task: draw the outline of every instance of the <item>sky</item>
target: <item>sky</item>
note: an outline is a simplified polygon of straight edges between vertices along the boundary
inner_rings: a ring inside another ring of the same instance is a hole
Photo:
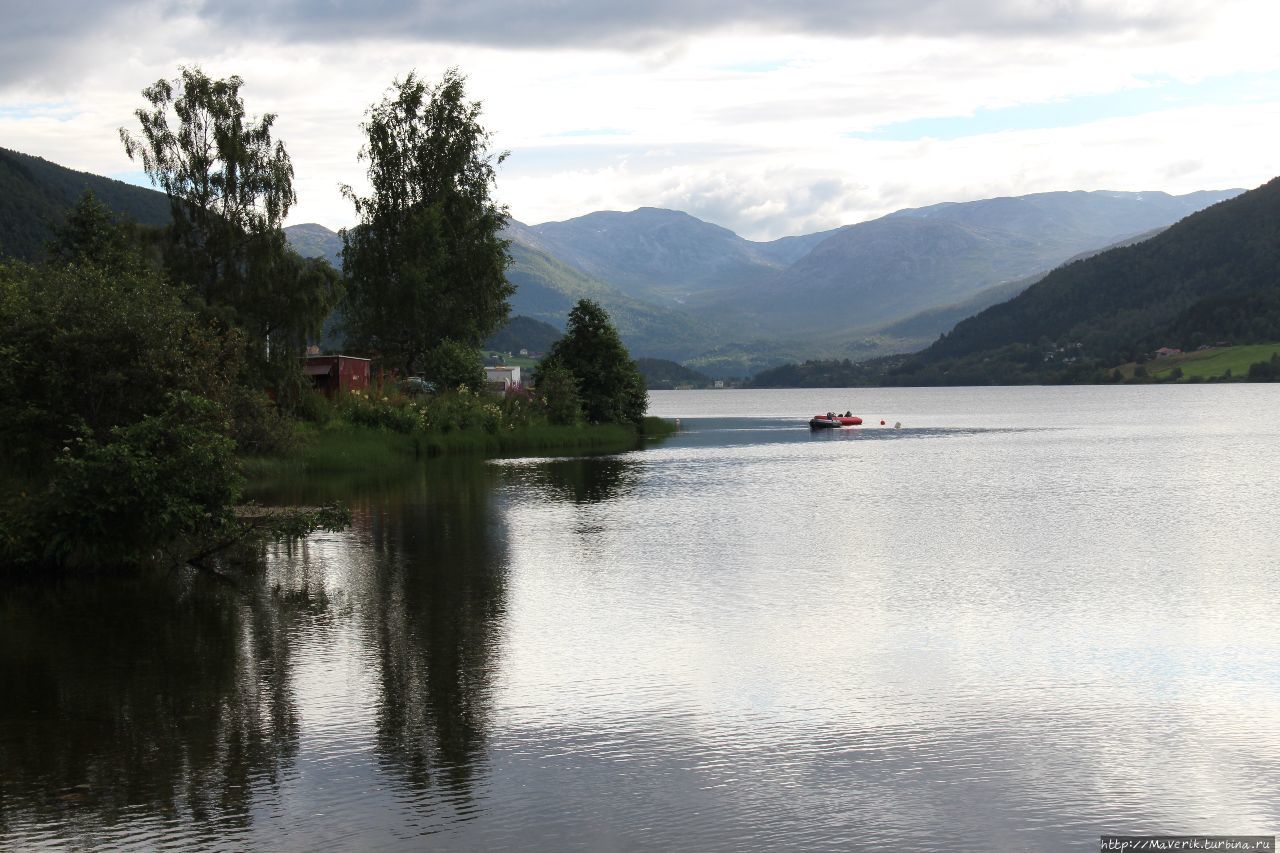
[[[338,186],[364,188],[361,123],[368,108],[411,70],[431,82],[456,65],[467,77],[468,97],[481,101],[494,150],[511,152],[499,170],[496,198],[527,225],[643,206],[679,209],[758,241],[823,230],[915,206],[1057,190],[1189,191],[1255,187],[1280,173],[1275,141],[1280,137],[1280,4],[1272,0],[833,0],[811,3],[770,0],[526,0],[0,0],[6,43],[0,54],[0,145],[73,168],[150,185],[120,144],[118,128],[136,129],[142,89],[191,65],[214,77],[241,76],[247,112],[277,114],[274,133],[292,156],[298,200],[287,223],[317,222],[333,229],[355,224],[355,213]]]

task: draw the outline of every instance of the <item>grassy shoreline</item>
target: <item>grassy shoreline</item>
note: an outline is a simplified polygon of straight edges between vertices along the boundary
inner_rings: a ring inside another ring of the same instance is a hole
[[[446,432],[416,431],[409,433],[336,421],[323,425],[299,424],[297,446],[281,456],[248,456],[241,459],[243,473],[251,482],[285,474],[332,473],[399,466],[410,460],[449,455],[509,456],[620,452],[640,448],[646,441],[667,436],[677,431],[674,422],[647,416],[640,428],[614,424],[570,426],[537,425],[493,432],[480,429],[457,429]]]

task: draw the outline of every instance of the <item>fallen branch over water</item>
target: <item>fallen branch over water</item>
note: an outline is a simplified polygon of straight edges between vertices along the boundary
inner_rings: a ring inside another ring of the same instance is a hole
[[[263,506],[255,504],[242,505],[234,508],[234,523],[226,536],[205,546],[197,553],[187,558],[186,562],[195,568],[210,573],[221,580],[233,582],[232,577],[206,561],[230,549],[277,539],[296,539],[321,530],[335,532],[345,529],[351,523],[351,513],[347,507],[337,503],[318,507],[298,506]]]

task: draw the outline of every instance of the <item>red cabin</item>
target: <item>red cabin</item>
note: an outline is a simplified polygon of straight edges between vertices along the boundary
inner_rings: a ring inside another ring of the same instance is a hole
[[[313,355],[304,357],[304,372],[311,378],[314,388],[331,398],[353,391],[367,389],[370,383],[370,359],[339,355]]]

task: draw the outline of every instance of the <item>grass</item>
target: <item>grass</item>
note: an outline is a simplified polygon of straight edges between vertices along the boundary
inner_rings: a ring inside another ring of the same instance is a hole
[[[536,358],[516,355],[508,356],[504,353],[496,351],[484,351],[483,356],[500,359],[502,364],[506,366],[517,366],[522,368],[522,371],[531,369],[537,366],[540,360]]]
[[[515,456],[525,454],[579,453],[584,452],[607,453],[635,449],[645,440],[664,437],[676,431],[675,423],[655,417],[646,417],[639,431],[628,426],[611,424],[574,426],[533,426],[490,433],[483,430],[453,430],[445,433],[423,432],[409,434],[355,425],[337,419],[323,426],[307,423],[298,424],[299,443],[295,451],[281,457],[246,457],[241,460],[245,475],[251,482],[305,474],[333,474],[394,468],[410,460],[431,456],[456,455]]]
[[[1181,381],[1206,380],[1226,378],[1230,370],[1230,378],[1241,379],[1247,376],[1250,364],[1262,361],[1268,361],[1273,353],[1280,352],[1280,343],[1216,348],[1180,354],[1150,362],[1145,365],[1150,377],[1156,380],[1167,379],[1176,367],[1182,370]],[[1121,375],[1126,379],[1132,379],[1136,365],[1131,363],[1120,367]]]

